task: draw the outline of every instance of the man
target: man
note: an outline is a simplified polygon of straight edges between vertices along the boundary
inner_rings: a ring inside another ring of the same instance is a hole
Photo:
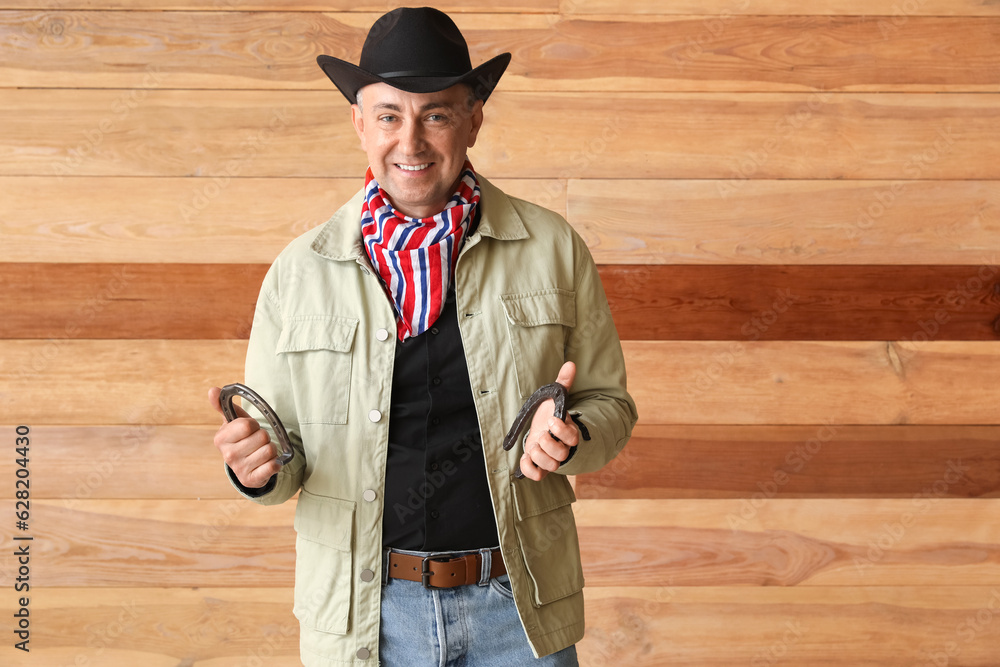
[[[363,48],[360,67],[325,55],[317,61],[352,105],[352,122],[370,162],[364,188],[326,223],[293,241],[274,262],[263,282],[248,348],[245,380],[273,406],[290,436],[295,456],[281,467],[264,421],[243,416],[221,427],[215,439],[235,488],[255,502],[275,505],[297,495],[295,613],[301,623],[301,656],[305,665],[576,665],[575,643],[584,635],[583,580],[571,503],[576,499],[566,475],[597,470],[622,450],[636,420],[635,405],[626,391],[622,351],[594,263],[583,241],[559,215],[504,194],[475,171],[467,157],[483,122],[483,106],[511,58],[504,53],[473,70],[464,38],[449,17],[435,9],[394,9],[374,23]],[[569,390],[566,420],[554,419],[552,400],[539,407],[521,444],[508,452],[500,444],[527,396],[555,379]],[[218,408],[218,388],[208,398]]]

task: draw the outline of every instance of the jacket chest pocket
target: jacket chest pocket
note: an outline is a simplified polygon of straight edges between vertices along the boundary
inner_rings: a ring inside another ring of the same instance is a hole
[[[347,420],[351,383],[352,351],[358,320],[334,316],[319,315],[294,317],[284,321],[275,352],[285,356],[290,370],[299,423],[345,424]]]
[[[506,316],[511,348],[520,396],[526,398],[541,386],[554,381],[564,360],[567,330],[576,326],[576,309],[575,292],[556,288],[527,293],[502,295],[501,300]]]
[[[297,502],[294,526],[297,533],[296,544],[295,587],[293,612],[302,624],[317,631],[342,635],[348,633],[352,592],[352,549],[355,502],[312,494],[302,489]]]

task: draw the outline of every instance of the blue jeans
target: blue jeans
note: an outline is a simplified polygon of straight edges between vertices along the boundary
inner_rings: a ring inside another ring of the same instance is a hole
[[[477,584],[437,589],[426,589],[421,583],[398,579],[383,579],[379,649],[380,665],[387,667],[519,667],[523,665],[537,665],[541,667],[578,667],[575,645],[540,659],[534,658],[516,609],[507,574]],[[425,556],[424,552],[405,551],[401,553]],[[484,571],[489,572],[488,562]]]

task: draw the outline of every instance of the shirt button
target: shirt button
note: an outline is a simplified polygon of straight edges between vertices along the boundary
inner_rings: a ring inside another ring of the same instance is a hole
[[[432,425],[437,425],[440,423],[440,419],[436,417],[433,417],[431,421]]]
[[[369,582],[373,580],[375,575],[373,571],[369,569],[363,569],[360,575],[361,580],[365,582]]]
[[[366,648],[360,648],[356,653],[357,658],[362,660],[366,660],[371,657],[370,651]]]
[[[368,489],[363,492],[362,496],[364,500],[368,502],[372,502],[376,499],[377,495],[374,490]]]
[[[436,327],[431,327],[430,331],[433,335],[437,335],[439,333],[439,329]]]
[[[387,340],[389,336],[388,332],[385,328],[381,328],[376,331],[376,336],[377,340],[383,342]]]
[[[381,420],[382,415],[380,411],[376,409],[372,409],[368,415],[370,422],[377,422]]]
[[[430,515],[432,519],[437,519],[439,516],[439,512],[435,510],[434,510],[430,512]]]
[[[431,470],[438,470],[439,466],[437,462],[435,462],[430,465]]]
[[[442,381],[440,377],[434,377],[432,380],[432,384],[436,386],[441,384]]]

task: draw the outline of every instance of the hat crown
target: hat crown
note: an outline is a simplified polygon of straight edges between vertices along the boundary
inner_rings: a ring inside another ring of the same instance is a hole
[[[398,76],[453,76],[462,75],[472,69],[467,44],[456,24],[444,12],[428,7],[418,8],[399,8],[382,16],[372,27],[363,46],[359,64],[360,68],[387,78]]]

